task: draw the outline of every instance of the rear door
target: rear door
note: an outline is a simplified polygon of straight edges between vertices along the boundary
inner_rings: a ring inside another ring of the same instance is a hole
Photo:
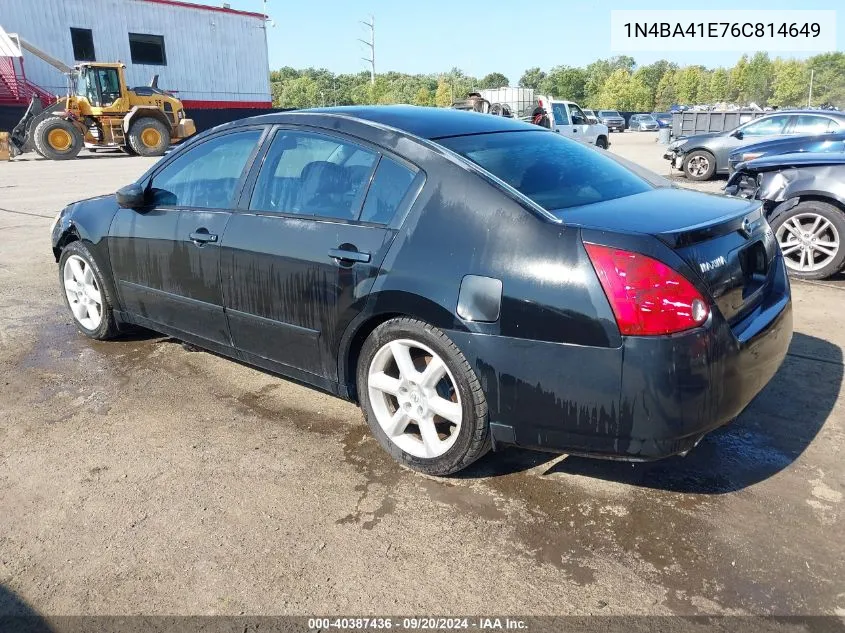
[[[417,168],[351,138],[297,127],[279,127],[260,164],[256,166],[250,179],[255,183],[250,196],[242,201],[242,209],[233,215],[223,237],[223,293],[233,341],[245,360],[312,382],[337,380],[335,356],[339,337],[351,319],[360,312],[402,218],[411,202],[412,183],[419,182]]]
[[[110,227],[109,248],[111,264],[123,307],[139,323],[162,331],[202,339],[203,345],[229,347],[231,343],[224,314],[220,280],[220,241],[243,183],[248,166],[256,152],[263,128],[242,128],[235,131],[211,137],[177,156],[154,173],[149,183],[150,206],[143,209],[119,209]]]

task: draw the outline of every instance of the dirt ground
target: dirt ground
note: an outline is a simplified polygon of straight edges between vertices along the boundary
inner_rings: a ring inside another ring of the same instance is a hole
[[[136,178],[151,162],[145,159],[99,154],[75,162],[53,163],[32,159],[0,164],[0,614],[15,613],[24,604],[43,614],[608,614],[845,614],[845,487],[843,377],[845,281],[794,284],[795,333],[788,358],[774,380],[736,422],[710,435],[689,456],[648,464],[604,462],[509,449],[491,454],[457,478],[438,480],[403,470],[385,456],[368,432],[357,407],[265,373],[149,333],[102,344],[77,334],[61,300],[47,229],[57,210],[75,199],[112,191]],[[651,134],[612,134],[613,150],[666,174],[661,148]],[[723,182],[703,187],[716,192]]]

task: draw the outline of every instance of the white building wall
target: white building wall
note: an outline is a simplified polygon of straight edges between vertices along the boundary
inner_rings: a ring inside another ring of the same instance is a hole
[[[70,27],[92,29],[96,61],[109,62],[120,61],[126,64],[128,86],[147,85],[153,75],[158,74],[160,88],[174,91],[181,100],[217,102],[229,101],[270,103],[269,70],[264,21],[261,17],[141,0],[0,0],[0,24],[7,32],[20,34],[22,38],[71,66],[75,63],[70,32]],[[132,64],[128,36],[129,32],[164,36],[166,66]],[[64,76],[52,67],[26,51],[24,56],[27,78],[53,93],[64,94],[66,87]]]

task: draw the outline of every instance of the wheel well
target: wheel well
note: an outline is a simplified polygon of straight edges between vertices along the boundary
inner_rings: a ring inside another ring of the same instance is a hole
[[[349,389],[349,396],[352,401],[358,402],[356,377],[358,361],[364,343],[371,333],[381,324],[392,319],[397,318],[407,317],[408,315],[400,313],[384,313],[372,317],[359,325],[357,329],[352,336],[348,345],[344,365],[344,374],[341,382],[346,383]]]
[[[166,126],[169,131],[171,123],[163,112],[157,108],[149,107],[138,108],[128,113],[124,119],[123,124],[124,132],[128,134],[132,125],[136,121],[143,118],[152,118],[157,120]]]
[[[808,201],[815,201],[830,204],[836,207],[845,214],[845,204],[835,198],[818,195],[800,195],[798,204]]]
[[[61,237],[56,247],[53,248],[54,256],[57,263],[61,257],[61,253],[66,246],[72,242],[80,240],[80,238],[75,228],[71,227]]]

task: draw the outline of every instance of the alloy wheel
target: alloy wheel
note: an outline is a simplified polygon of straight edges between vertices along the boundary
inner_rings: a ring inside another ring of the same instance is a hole
[[[428,346],[410,339],[397,339],[383,345],[375,354],[368,370],[367,385],[371,405],[379,425],[391,442],[410,455],[421,458],[436,458],[447,452],[457,440],[462,424],[463,410],[455,379],[443,359]]]
[[[64,287],[68,302],[75,319],[87,330],[95,330],[99,327],[103,317],[102,296],[91,267],[85,260],[76,255],[71,255],[65,262],[63,272]]]
[[[841,242],[841,238],[835,226],[827,218],[815,213],[809,212],[795,215],[787,220],[777,229],[776,237],[785,259],[786,266],[793,270],[804,272],[812,272],[820,269],[827,265],[837,255]]]
[[[707,172],[710,166],[709,159],[704,156],[695,156],[688,161],[688,172],[695,177],[701,177]]]

